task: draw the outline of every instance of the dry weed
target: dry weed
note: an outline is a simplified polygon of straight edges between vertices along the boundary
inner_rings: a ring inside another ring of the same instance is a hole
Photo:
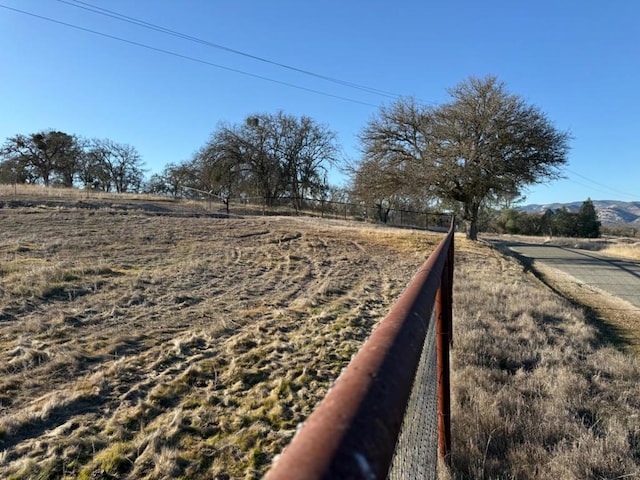
[[[601,254],[616,258],[623,258],[627,259],[640,261],[640,242],[631,243],[619,244],[610,245],[600,251]]]
[[[274,218],[229,219],[147,215],[130,211],[124,214],[112,209],[30,208],[0,208],[0,448],[3,452],[0,473],[3,478],[223,478],[259,478],[356,351],[437,242],[438,235],[355,226],[344,222]]]
[[[455,335],[452,368],[453,398],[454,478],[584,479],[589,478],[621,478],[640,474],[640,445],[638,440],[640,405],[640,363],[637,357],[626,354],[608,345],[587,322],[582,310],[555,296],[532,276],[524,275],[515,261],[501,257],[487,247],[474,246],[471,251],[463,245],[458,257],[454,307]]]

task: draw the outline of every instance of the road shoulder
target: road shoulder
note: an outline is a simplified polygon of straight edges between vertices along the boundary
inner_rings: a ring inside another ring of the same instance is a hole
[[[503,254],[517,259],[526,271],[531,271],[540,281],[559,295],[584,308],[588,318],[598,329],[604,341],[610,343],[623,350],[640,355],[640,312],[637,307],[596,287],[587,284],[560,270],[522,256],[510,249],[502,242],[488,241],[487,243]]]

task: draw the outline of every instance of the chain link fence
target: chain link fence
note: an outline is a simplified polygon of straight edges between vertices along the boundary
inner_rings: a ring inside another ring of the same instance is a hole
[[[438,440],[438,424],[437,419],[438,413],[435,326],[435,309],[432,314],[418,368],[398,439],[395,448],[394,455],[388,476],[388,480],[437,480],[438,454],[437,450]]]

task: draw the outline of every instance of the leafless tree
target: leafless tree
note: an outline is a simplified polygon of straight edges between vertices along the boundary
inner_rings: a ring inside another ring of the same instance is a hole
[[[108,139],[94,139],[90,141],[90,146],[86,154],[89,162],[102,176],[96,179],[100,182],[100,188],[109,191],[112,187],[118,193],[139,190],[144,176],[143,163],[139,154],[134,147],[126,144],[120,144]]]
[[[257,114],[249,116],[244,123],[237,125],[220,125],[213,133],[210,140],[195,156],[194,164],[199,165],[200,174],[210,190],[223,192],[228,196],[233,195],[256,196],[262,197],[266,205],[271,205],[273,201],[284,196],[290,196],[299,208],[301,199],[306,196],[321,196],[327,187],[326,174],[329,165],[335,164],[338,150],[334,133],[307,117],[296,117],[279,112],[275,114]]]
[[[23,180],[36,179],[48,187],[56,176],[64,187],[73,187],[74,178],[82,152],[76,137],[59,131],[48,130],[27,135],[19,134],[7,139],[0,151],[4,161],[12,164],[15,171],[19,173],[18,177]]]
[[[468,223],[467,237],[477,239],[478,217],[481,206],[485,203],[519,195],[524,186],[559,177],[560,167],[566,163],[569,135],[565,132],[558,131],[538,108],[527,104],[518,96],[509,94],[502,83],[492,76],[481,79],[471,77],[449,91],[453,101],[438,107],[421,106],[411,99],[400,100],[390,107],[382,109],[377,117],[370,121],[361,134],[364,157],[352,176],[357,184],[359,174],[369,173],[369,182],[376,182],[371,178],[379,178],[386,191],[428,199],[435,196],[445,202],[456,202],[460,204],[463,217]]]

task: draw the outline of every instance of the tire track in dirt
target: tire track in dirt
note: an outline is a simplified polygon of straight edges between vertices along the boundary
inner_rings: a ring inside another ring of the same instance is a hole
[[[407,232],[380,233],[337,223],[274,218],[239,219],[109,216],[107,231],[99,214],[60,212],[61,218],[51,222],[50,213],[36,215],[9,239],[0,224],[0,241],[16,245],[0,251],[15,268],[20,269],[30,257],[46,259],[60,268],[60,289],[85,287],[98,280],[103,286],[75,299],[41,297],[32,286],[32,297],[1,297],[3,304],[36,306],[0,324],[0,362],[8,362],[10,352],[21,346],[34,358],[0,380],[0,410],[0,449],[7,449],[0,460],[0,476],[57,478],[63,474],[121,478],[226,476],[230,478],[259,477],[271,458],[295,432],[296,425],[306,417],[424,260],[425,253],[416,247],[426,236]],[[99,265],[102,273],[87,277],[86,262]]]

